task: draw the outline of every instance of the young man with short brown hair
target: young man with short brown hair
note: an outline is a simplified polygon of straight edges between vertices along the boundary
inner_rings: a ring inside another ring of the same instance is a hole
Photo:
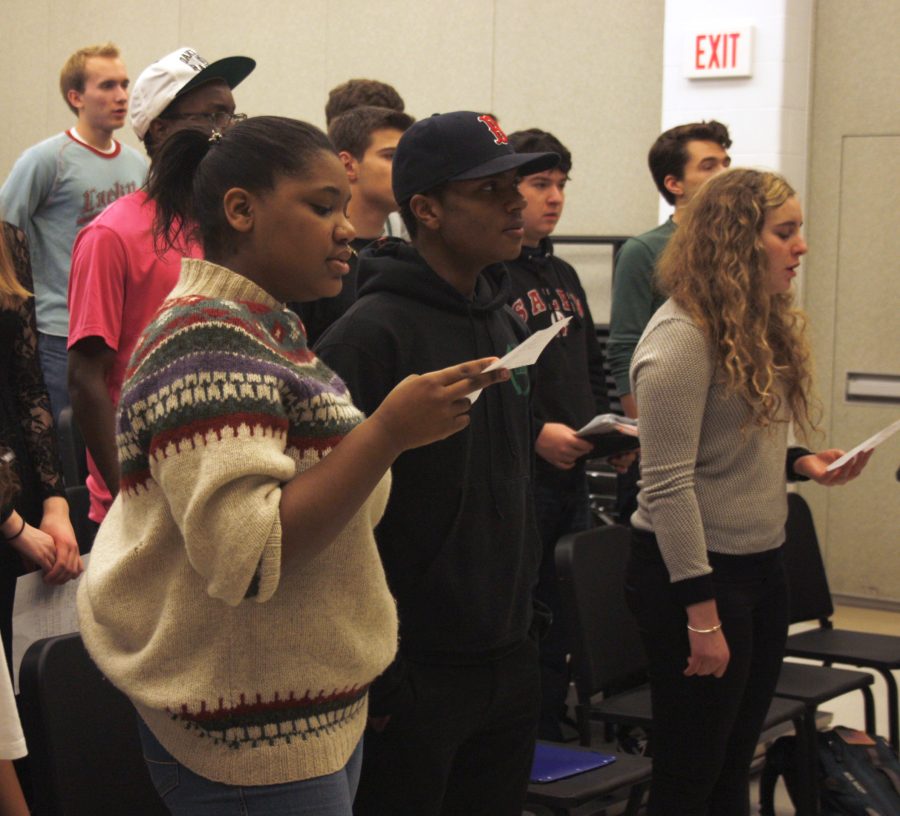
[[[649,150],[648,162],[654,182],[664,199],[676,209],[663,224],[626,242],[616,257],[607,359],[625,415],[637,418],[637,409],[629,381],[629,370],[632,356],[647,323],[666,298],[655,285],[653,280],[656,261],[675,229],[683,211],[706,180],[729,167],[731,163],[727,150],[732,145],[727,126],[714,120],[676,126],[662,133]],[[637,505],[638,462],[634,462],[629,471],[618,476],[617,513],[621,522],[627,524]]]
[[[114,140],[113,133],[125,124],[129,95],[129,78],[116,46],[109,44],[78,49],[67,61],[60,75],[60,86],[65,102],[78,118],[73,127],[26,150],[15,164],[0,192],[0,211],[5,219],[26,232],[32,257],[39,355],[55,421],[68,402],[66,383],[66,340],[68,333],[67,295],[71,249],[78,232],[117,198],[133,192],[143,184],[148,166],[139,152]]]
[[[356,301],[358,285],[358,253],[384,233],[388,216],[397,211],[392,185],[392,164],[399,140],[415,120],[408,114],[388,108],[361,106],[350,110],[333,119],[328,129],[328,135],[345,167],[353,195],[348,206],[348,216],[356,231],[356,237],[350,242],[354,253],[348,274],[344,276],[341,293],[337,296],[291,305],[301,317],[307,332],[307,341],[310,348],[328,327]]]

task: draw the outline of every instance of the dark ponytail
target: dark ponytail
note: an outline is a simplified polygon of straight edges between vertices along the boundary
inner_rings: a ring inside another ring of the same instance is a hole
[[[158,247],[169,248],[176,244],[180,236],[199,238],[207,258],[215,260],[232,249],[237,235],[226,221],[222,204],[225,193],[232,188],[242,188],[250,192],[259,193],[273,189],[279,176],[302,177],[309,169],[316,155],[322,152],[336,153],[326,135],[314,126],[289,118],[265,116],[250,118],[213,137],[203,131],[188,129],[174,133],[160,146],[155,156],[148,185],[148,195],[157,205],[154,235]]]
[[[212,146],[209,135],[200,130],[188,128],[175,132],[161,145],[152,165],[147,186],[148,196],[157,204],[153,230],[156,249],[160,252],[178,245],[180,237],[199,240],[200,235],[195,235],[197,224],[195,209],[194,180],[200,164]]]

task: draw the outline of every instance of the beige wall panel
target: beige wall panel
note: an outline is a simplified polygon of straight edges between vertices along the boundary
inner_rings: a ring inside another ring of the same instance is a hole
[[[846,450],[898,418],[898,406],[848,403],[841,396],[847,370],[900,375],[900,280],[896,265],[900,255],[900,234],[896,227],[900,204],[900,137],[845,137],[842,159],[837,288],[838,307],[834,324],[834,388],[831,410],[833,444]],[[834,592],[900,602],[900,500],[900,487],[893,476],[900,458],[900,444],[895,437],[876,453],[863,479],[829,496],[829,552],[831,569],[840,579],[832,579]]]
[[[534,0],[497,0],[497,25],[494,91],[494,107],[506,131],[535,126],[554,132],[573,153],[573,180],[568,189],[567,209],[559,228],[559,233],[630,234],[643,232],[657,223],[658,196],[647,169],[646,154],[660,127],[664,3],[660,0],[640,0],[624,3],[613,0],[572,0],[551,4]]]
[[[607,245],[557,245],[556,253],[575,267],[585,290],[592,317],[595,323],[608,324],[610,319],[613,263],[612,247]]]
[[[663,1],[564,0],[551,8],[531,0],[458,0],[424,5],[402,0],[384,0],[376,6],[362,0],[273,0],[248,7],[233,0],[159,0],[149,4],[131,0],[5,0],[4,29],[17,35],[5,38],[0,60],[6,77],[27,76],[28,82],[4,82],[0,98],[10,115],[0,133],[0,180],[24,148],[73,123],[56,89],[59,66],[68,54],[82,44],[113,38],[120,46],[133,79],[150,62],[182,45],[192,46],[209,59],[240,53],[256,58],[259,66],[236,93],[239,110],[252,114],[273,113],[296,116],[324,127],[324,105],[329,88],[351,77],[376,77],[395,84],[416,117],[465,107],[496,112],[507,129],[538,125],[554,130],[573,151],[576,171],[560,232],[636,233],[655,225],[658,199],[645,165],[646,151],[659,130],[662,58]],[[119,132],[124,142],[139,146],[129,127]]]
[[[328,15],[339,13],[344,5],[317,0],[270,0],[249,5],[228,0],[185,0],[181,4],[180,38],[211,60],[230,55],[244,55],[257,59],[257,68],[235,92],[238,110],[253,115],[284,115],[324,124],[320,120],[324,99],[323,67],[327,50],[341,51],[346,48],[346,38],[329,36]]]
[[[440,3],[419,4],[401,0],[384,0],[375,5],[364,0],[344,0],[329,12],[329,44],[326,51],[325,80],[320,107],[324,107],[327,90],[350,78],[363,77],[380,79],[394,85],[404,99],[408,111],[418,118],[441,112],[464,109],[489,110],[493,104],[491,96],[491,76],[493,68],[494,12],[493,4],[484,0],[450,0]]]
[[[62,99],[58,89],[59,71],[69,55],[80,47],[111,40],[119,46],[133,81],[146,64],[177,46],[179,0],[159,0],[152,5],[123,3],[110,0],[74,3],[67,0],[50,0],[43,2],[14,2],[4,6],[4,28],[3,47],[0,51],[0,67],[7,78],[0,89],[0,104],[7,115],[0,136],[0,179],[4,178],[20,153],[29,146],[73,125],[75,120]],[[117,134],[124,143],[140,148],[140,144],[128,125]]]
[[[884,409],[876,406],[854,406],[850,424],[841,409],[845,373],[835,355],[838,344],[834,330],[840,321],[848,321],[839,346],[849,351],[862,347],[871,318],[867,307],[848,299],[844,286],[877,286],[865,276],[874,274],[856,263],[845,269],[839,253],[882,233],[896,232],[897,202],[880,201],[857,190],[860,222],[866,233],[846,234],[841,220],[855,210],[849,202],[844,203],[844,141],[846,136],[900,134],[900,54],[893,40],[900,27],[900,5],[894,0],[820,0],[816,8],[813,91],[807,217],[810,252],[805,265],[804,305],[809,314],[819,390],[826,408],[824,427],[827,444],[850,444],[883,424]],[[885,572],[878,547],[895,546],[898,532],[896,514],[890,524],[883,512],[874,515],[855,510],[853,498],[858,494],[882,510],[897,507],[897,487],[889,461],[896,467],[896,457],[882,450],[858,485],[842,489],[800,488],[812,505],[826,554],[833,591],[897,598],[896,586],[877,577]],[[880,518],[871,561],[867,558],[863,569],[883,582],[874,590],[865,590],[853,555],[860,544],[842,534],[857,526],[871,528],[873,520]],[[897,254],[879,257],[875,265],[896,269]],[[896,326],[896,296],[892,320]]]
[[[52,60],[47,47],[51,3],[47,0],[12,2],[3,0],[2,47],[0,51],[0,71],[5,79],[0,85],[0,110],[4,111],[0,128],[0,181],[4,179],[15,160],[26,147],[50,135],[47,126],[47,113],[49,105],[54,102],[62,109],[63,103],[56,84],[45,80],[51,75]],[[57,82],[60,63],[56,66]]]

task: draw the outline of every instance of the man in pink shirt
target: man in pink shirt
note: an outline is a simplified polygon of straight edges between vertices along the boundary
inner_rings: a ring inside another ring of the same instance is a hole
[[[70,320],[68,342],[68,384],[74,417],[88,448],[90,519],[99,525],[118,491],[119,471],[115,440],[115,412],[126,368],[137,339],[180,276],[181,257],[200,257],[200,247],[191,243],[157,254],[153,236],[154,206],[142,189],[115,202],[80,233],[73,248],[68,297]],[[229,57],[210,64],[191,48],[181,48],[147,67],[132,88],[131,121],[137,136],[143,141],[151,160],[167,137],[185,127],[208,129],[211,135],[246,117],[236,113],[231,90],[255,68],[255,61],[246,57]]]

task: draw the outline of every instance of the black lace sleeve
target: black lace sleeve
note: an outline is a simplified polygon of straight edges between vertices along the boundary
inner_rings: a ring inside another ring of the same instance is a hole
[[[30,456],[40,481],[42,500],[50,496],[65,495],[58,450],[48,395],[39,364],[34,304],[33,297],[25,300],[16,309],[18,321],[15,335],[12,374],[20,422]],[[33,285],[30,258],[24,233],[4,222],[3,232],[19,281],[31,292]]]

